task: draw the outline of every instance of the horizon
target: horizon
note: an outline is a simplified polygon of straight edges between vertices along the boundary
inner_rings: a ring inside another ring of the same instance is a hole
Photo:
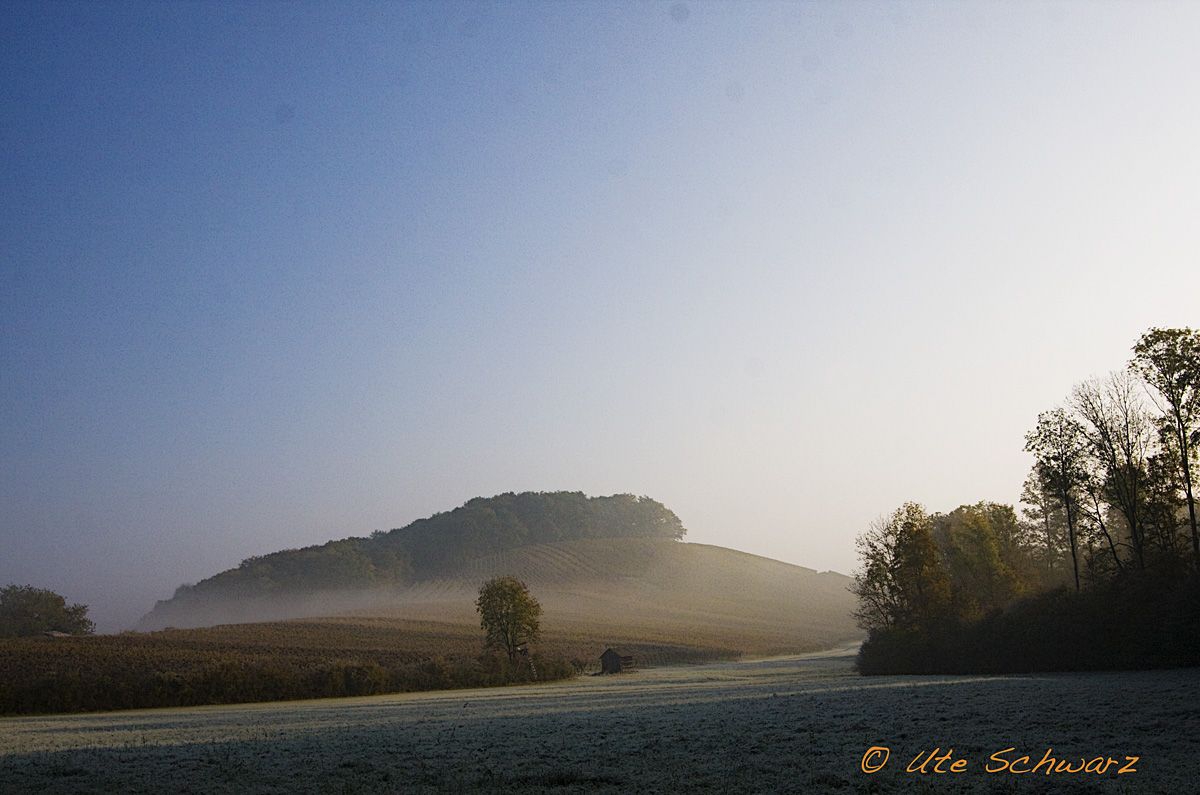
[[[30,584],[87,604],[102,632],[126,628],[177,588],[235,566],[247,557],[395,528],[484,495],[555,490],[648,495],[678,514],[692,543],[719,545],[824,572],[855,569],[854,537],[908,499],[940,512],[984,500],[1015,505],[1030,464],[1023,435],[1078,382],[1122,368],[1146,328],[1196,325],[1200,111],[1190,97],[1200,7],[1193,4],[664,4],[13,5],[0,39],[5,91],[0,280],[0,584]]]

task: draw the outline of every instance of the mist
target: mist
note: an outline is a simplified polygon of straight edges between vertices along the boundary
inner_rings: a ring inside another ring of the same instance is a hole
[[[138,621],[135,628],[139,631],[152,631],[170,628],[181,629],[235,623],[255,623],[316,616],[327,616],[356,612],[376,614],[393,610],[412,596],[402,589],[339,589],[256,598],[220,598],[207,600],[201,604],[175,605],[164,599]]]
[[[363,6],[356,15],[331,7],[18,5],[0,36],[0,72],[5,75],[0,287],[0,583],[35,584],[89,605],[102,632],[134,627],[159,599],[252,556],[398,527],[477,497],[522,490],[649,494],[679,514],[691,541],[730,547],[821,570],[852,571],[855,534],[906,499],[944,510],[983,499],[1014,503],[1031,463],[1020,442],[1040,412],[1064,400],[1075,380],[1121,368],[1145,328],[1196,324],[1200,115],[1190,102],[1200,8],[1192,4],[679,4],[480,4]],[[287,603],[247,608],[254,619],[290,613]]]

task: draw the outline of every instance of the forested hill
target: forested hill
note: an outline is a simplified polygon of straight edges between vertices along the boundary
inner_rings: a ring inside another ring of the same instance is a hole
[[[631,538],[682,539],[686,531],[676,514],[654,499],[625,494],[591,498],[580,492],[522,492],[473,499],[458,508],[418,520],[402,528],[249,558],[236,567],[195,584],[180,586],[171,602],[194,602],[216,597],[257,597],[400,585],[445,573],[470,560],[524,545],[597,538]]]

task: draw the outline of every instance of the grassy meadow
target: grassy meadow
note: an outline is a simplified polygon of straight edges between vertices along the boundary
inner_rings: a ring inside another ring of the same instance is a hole
[[[184,793],[287,792],[724,792],[954,792],[1161,793],[1190,791],[1200,744],[1200,704],[1187,696],[1197,684],[1196,670],[1003,676],[859,676],[852,670],[852,649],[838,654],[659,668],[618,676],[591,676],[514,688],[378,696],[350,699],[5,719],[0,725],[0,791],[15,793],[157,792],[169,780],[171,791]],[[1013,763],[1023,753],[1039,761],[1048,748],[1060,759],[1138,756],[1134,773],[984,773],[990,755],[1011,747],[1001,758]],[[962,774],[905,773],[913,757],[937,747],[969,762]],[[873,745],[890,747],[890,760],[882,771],[868,775],[861,770],[862,757]]]

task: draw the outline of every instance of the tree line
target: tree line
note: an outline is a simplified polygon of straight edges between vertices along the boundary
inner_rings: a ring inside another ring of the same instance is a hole
[[[458,508],[415,521],[402,528],[375,532],[369,537],[352,537],[300,549],[291,549],[245,559],[240,565],[194,584],[179,586],[173,598],[178,603],[192,603],[217,596],[241,598],[394,586],[428,576],[450,572],[467,561],[519,546],[589,538],[630,537],[681,539],[687,532],[676,514],[654,499],[630,494],[590,497],[580,492],[510,492],[487,498],[474,498]]]
[[[1036,457],[1023,497],[1041,526],[1047,550],[1047,565],[1069,565],[1073,586],[1077,592],[1085,581],[1096,583],[1128,569],[1173,569],[1200,564],[1200,550],[1193,477],[1200,440],[1200,333],[1189,329],[1151,329],[1137,341],[1129,368],[1076,385],[1066,404],[1039,415],[1036,426],[1027,434],[1025,449]]]
[[[855,578],[859,625],[870,633],[860,652],[859,667],[864,673],[1129,668],[1200,663],[1200,554],[1194,487],[1200,436],[1200,331],[1152,328],[1135,343],[1127,368],[1075,385],[1065,403],[1041,413],[1024,441],[1034,460],[1022,491],[1020,516],[1009,506],[982,502],[939,515],[911,502],[876,522],[857,539],[860,567]]]

